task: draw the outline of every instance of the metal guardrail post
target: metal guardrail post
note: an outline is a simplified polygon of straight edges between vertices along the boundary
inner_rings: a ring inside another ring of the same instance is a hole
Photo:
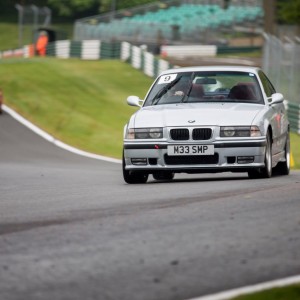
[[[24,9],[22,5],[16,4],[15,7],[18,11],[18,27],[19,43],[19,47],[22,47],[23,45],[23,25],[24,13]]]

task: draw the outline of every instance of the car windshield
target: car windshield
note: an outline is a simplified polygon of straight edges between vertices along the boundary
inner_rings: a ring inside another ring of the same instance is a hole
[[[211,71],[207,72],[186,72],[174,73],[160,76],[156,81],[148,95],[143,106],[160,105],[179,103],[212,102],[238,102],[258,104],[263,104],[263,97],[255,74],[247,72],[225,71],[220,72],[216,71]]]

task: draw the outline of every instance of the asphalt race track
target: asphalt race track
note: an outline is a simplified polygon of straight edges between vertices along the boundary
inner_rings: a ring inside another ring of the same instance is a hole
[[[68,152],[49,143],[4,113],[0,118],[0,300],[34,300],[38,299],[61,300],[118,299],[127,300],[182,300],[230,289],[300,274],[300,171],[292,172],[290,176],[276,176],[271,179],[249,180],[246,174],[229,174],[178,175],[173,182],[156,182],[151,179],[146,185],[125,185],[121,175],[121,165],[82,157]]]

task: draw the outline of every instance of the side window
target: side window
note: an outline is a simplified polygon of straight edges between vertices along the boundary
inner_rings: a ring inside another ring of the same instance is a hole
[[[266,75],[261,71],[260,73],[259,71],[259,76],[263,85],[265,92],[267,96],[267,97],[271,97],[272,94],[276,93],[276,91],[274,87]]]

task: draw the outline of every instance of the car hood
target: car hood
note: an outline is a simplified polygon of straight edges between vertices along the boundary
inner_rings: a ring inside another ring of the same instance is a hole
[[[227,126],[250,125],[252,124],[255,117],[260,111],[264,109],[263,105],[236,103],[182,103],[183,104],[149,106],[141,108],[134,116],[133,127],[137,128],[150,127],[164,127],[187,126]]]

